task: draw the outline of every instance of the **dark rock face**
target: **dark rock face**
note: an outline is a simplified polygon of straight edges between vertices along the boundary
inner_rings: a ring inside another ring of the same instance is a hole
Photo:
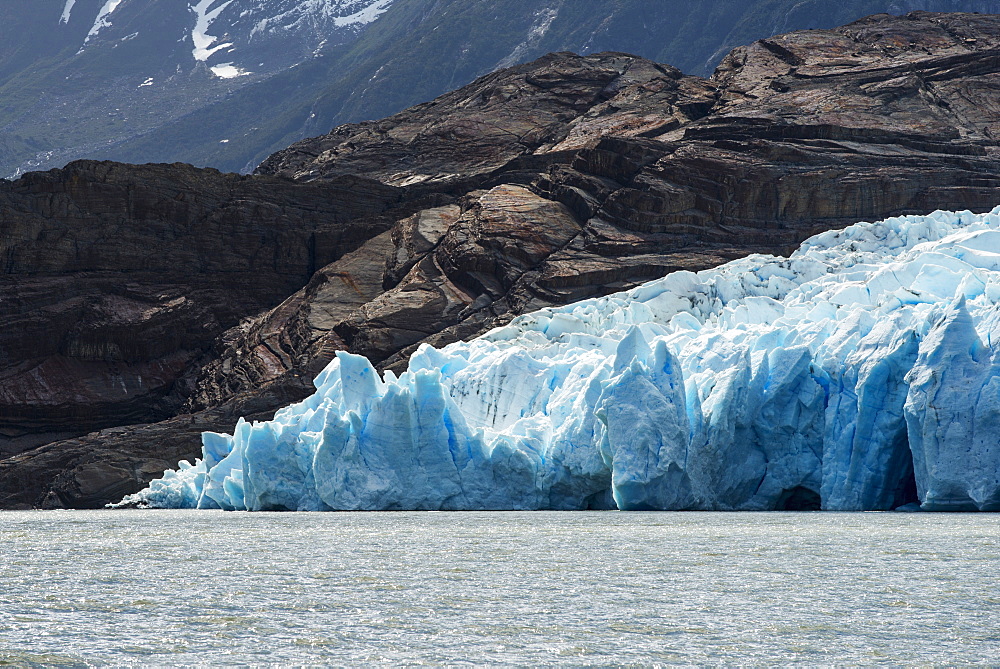
[[[325,136],[302,141],[266,159],[257,170],[262,174],[281,174],[303,182],[347,174],[364,174],[392,185],[441,189],[449,186],[461,188],[494,170],[520,167],[532,173],[567,154],[554,149],[574,122],[626,86],[654,81],[676,90],[679,81],[687,80],[700,88],[708,86],[705,80],[684,76],[676,69],[624,54],[601,54],[590,58],[563,53],[547,55],[535,62],[492,73],[463,88],[380,121],[344,125]],[[520,157],[523,164],[510,164]]]
[[[185,397],[183,375],[221,333],[249,315],[274,305],[306,282],[313,272],[392,224],[378,216],[397,201],[396,189],[351,177],[332,189],[290,183],[280,179],[257,179],[176,165],[130,166],[84,162],[47,173],[33,173],[13,183],[0,182],[0,209],[3,213],[0,298],[0,453],[9,454],[51,439],[51,435],[74,436],[105,427],[162,419],[174,415]]]
[[[913,14],[906,17],[875,16],[837,30],[790,33],[735,50],[709,81],[626,54],[554,55],[482,78],[468,87],[381,121],[345,126],[271,156],[254,178],[176,166],[133,167],[90,163],[23,179],[0,188],[2,262],[0,423],[9,453],[44,443],[0,462],[0,506],[96,506],[137,489],[179,458],[198,454],[200,430],[229,430],[238,416],[260,417],[311,392],[310,379],[342,348],[367,355],[384,368],[399,369],[419,343],[443,344],[474,336],[525,311],[618,291],[677,269],[699,270],[751,252],[784,252],[816,231],[902,213],[924,213],[935,208],[989,210],[1000,201],[1000,16]]]

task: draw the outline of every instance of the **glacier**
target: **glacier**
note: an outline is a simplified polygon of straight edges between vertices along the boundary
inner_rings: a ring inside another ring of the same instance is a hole
[[[379,375],[367,359],[341,351],[315,380],[316,394],[278,412],[270,422],[238,422],[232,434],[204,433],[202,458],[192,465],[186,461],[119,505],[254,510],[457,510],[478,509],[767,510],[780,509],[883,510],[899,508],[1000,511],[1000,347],[1000,217],[1000,207],[987,214],[944,212],[865,223],[813,236],[788,257],[754,255],[699,273],[680,271],[617,294],[526,314],[472,341],[417,349],[404,373]]]

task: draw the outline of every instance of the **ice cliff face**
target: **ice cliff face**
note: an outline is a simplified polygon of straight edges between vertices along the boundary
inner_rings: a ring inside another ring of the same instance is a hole
[[[821,508],[839,510],[888,509],[919,500],[925,510],[1000,510],[1000,348],[1000,206],[988,215],[940,212],[857,225],[812,237],[788,258],[754,255],[701,273],[677,272],[624,293],[528,314],[474,341],[416,351],[405,374],[380,377],[366,359],[341,352],[316,380],[317,393],[262,423],[238,422],[233,435],[204,434],[204,459],[170,472],[124,502],[151,506],[239,509],[734,509]]]

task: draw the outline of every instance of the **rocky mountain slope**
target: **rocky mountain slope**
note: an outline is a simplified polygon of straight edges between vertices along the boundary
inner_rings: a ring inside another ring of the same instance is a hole
[[[233,171],[249,171],[270,153],[304,137],[321,134],[342,123],[383,117],[447,92],[497,68],[527,62],[546,53],[567,50],[585,54],[608,50],[625,51],[676,66],[687,73],[707,76],[731,48],[776,33],[805,28],[830,28],[876,12],[904,13],[913,10],[1000,12],[1000,0],[782,0],[665,2],[661,0],[504,0],[487,3],[471,0],[207,0],[180,2],[164,0],[6,0],[0,39],[0,176],[62,166],[74,158],[100,158],[139,163],[181,161]]]
[[[204,107],[218,103],[240,89],[264,82],[324,52],[353,43],[393,0],[199,0],[185,3],[165,0],[40,0],[28,3],[11,1],[3,2],[4,22],[0,33],[0,175],[65,164],[70,159],[108,151]]]
[[[583,57],[563,52],[489,75],[459,90],[381,121],[347,125],[271,156],[251,178],[176,165],[138,168],[89,162],[23,178],[2,188],[4,276],[0,302],[0,351],[4,351],[0,428],[10,457],[0,462],[0,504],[92,507],[136,489],[178,458],[197,456],[201,429],[229,429],[237,416],[261,417],[310,391],[309,380],[340,348],[367,355],[381,367],[398,369],[419,342],[441,344],[477,334],[524,311],[618,291],[675,269],[703,269],[751,252],[782,252],[817,230],[935,208],[991,210],[1000,200],[1000,16],[916,13],[903,17],[877,15],[835,30],[810,30],[783,35],[734,50],[709,80],[637,57],[613,52]]]

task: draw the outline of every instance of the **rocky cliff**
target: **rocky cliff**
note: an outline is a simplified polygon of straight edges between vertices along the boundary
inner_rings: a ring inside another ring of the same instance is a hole
[[[488,75],[453,93],[380,121],[348,125],[275,154],[250,178],[176,165],[135,167],[81,162],[61,171],[30,175],[0,188],[2,257],[0,428],[9,457],[0,462],[0,506],[94,507],[139,487],[177,459],[197,455],[201,429],[229,429],[237,415],[261,417],[310,391],[309,380],[339,348],[365,354],[384,368],[399,368],[419,342],[441,344],[472,336],[525,311],[620,290],[675,269],[702,269],[751,252],[782,252],[816,231],[896,214],[926,212],[937,208],[990,210],[1000,199],[1000,16],[914,13],[901,18],[880,14],[841,28],[790,33],[734,50],[710,79],[687,76],[670,67],[625,54],[557,55]]]

